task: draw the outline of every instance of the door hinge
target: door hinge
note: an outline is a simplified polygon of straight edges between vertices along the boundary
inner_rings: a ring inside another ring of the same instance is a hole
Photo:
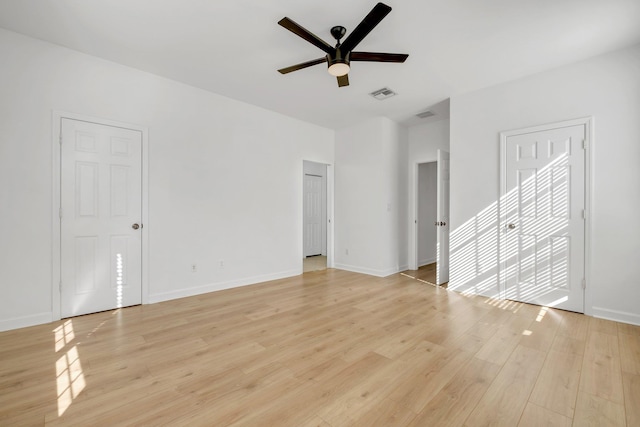
[[[582,209],[582,218],[586,220],[587,218],[587,213],[586,209]]]
[[[586,280],[584,277],[582,280],[582,288],[583,290],[586,289]]]
[[[585,150],[589,149],[588,148],[588,143],[586,139],[585,138],[582,142],[582,148]]]
[[[62,144],[62,140],[63,140],[62,134],[60,134],[59,137],[59,142],[60,146]]]

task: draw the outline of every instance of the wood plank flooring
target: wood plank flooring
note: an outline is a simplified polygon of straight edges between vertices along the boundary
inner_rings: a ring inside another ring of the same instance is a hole
[[[382,278],[329,269],[286,279],[161,303],[83,316],[49,324],[0,333],[0,426],[82,425],[269,426],[548,426],[640,426],[640,327],[519,303],[467,297],[422,282],[409,272]]]
[[[325,270],[327,267],[327,257],[322,255],[306,257],[303,260],[303,272],[305,273],[320,270]]]
[[[413,278],[418,280],[425,281],[426,283],[435,285],[437,276],[436,267],[437,269],[437,263],[432,263],[419,267],[419,270],[408,270],[403,273]],[[441,286],[446,288],[446,285]]]

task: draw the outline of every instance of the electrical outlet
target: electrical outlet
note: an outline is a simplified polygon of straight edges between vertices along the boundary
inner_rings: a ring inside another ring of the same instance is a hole
[[[196,273],[197,271],[197,263],[196,265],[195,263],[191,265],[191,271],[192,273]]]
[[[224,268],[224,260],[219,260],[219,268],[222,269]]]

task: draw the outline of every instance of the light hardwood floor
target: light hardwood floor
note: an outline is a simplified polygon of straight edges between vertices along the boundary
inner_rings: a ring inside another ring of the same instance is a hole
[[[325,270],[327,265],[327,257],[320,255],[316,256],[307,257],[303,259],[303,272],[308,272],[320,270]]]
[[[640,426],[640,328],[572,313],[511,302],[466,297],[400,274],[379,278],[330,269],[287,279],[162,303],[83,316],[45,325],[0,333],[0,426],[64,425],[343,426],[475,426],[481,425]]]
[[[437,263],[432,263],[419,267],[419,270],[408,270],[403,273],[410,277],[418,280],[423,281],[428,284],[435,285],[437,278],[437,271],[436,273]],[[445,283],[442,287],[447,287]]]

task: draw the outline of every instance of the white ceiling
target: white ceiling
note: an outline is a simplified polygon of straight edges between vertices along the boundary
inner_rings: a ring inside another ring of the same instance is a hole
[[[563,65],[640,42],[640,0],[385,0],[394,9],[355,50],[410,54],[405,64],[355,62],[349,75],[351,85],[340,89],[323,64],[281,76],[276,69],[324,56],[320,50],[276,24],[282,17],[287,16],[333,45],[329,29],[336,24],[345,26],[348,34],[375,5],[375,0],[92,0],[0,0],[0,27],[143,70],[335,130],[372,116],[383,116],[408,124],[425,123],[413,115],[432,107],[439,114],[431,120],[447,116],[449,97]],[[399,94],[384,101],[374,100],[368,93],[387,86]]]

